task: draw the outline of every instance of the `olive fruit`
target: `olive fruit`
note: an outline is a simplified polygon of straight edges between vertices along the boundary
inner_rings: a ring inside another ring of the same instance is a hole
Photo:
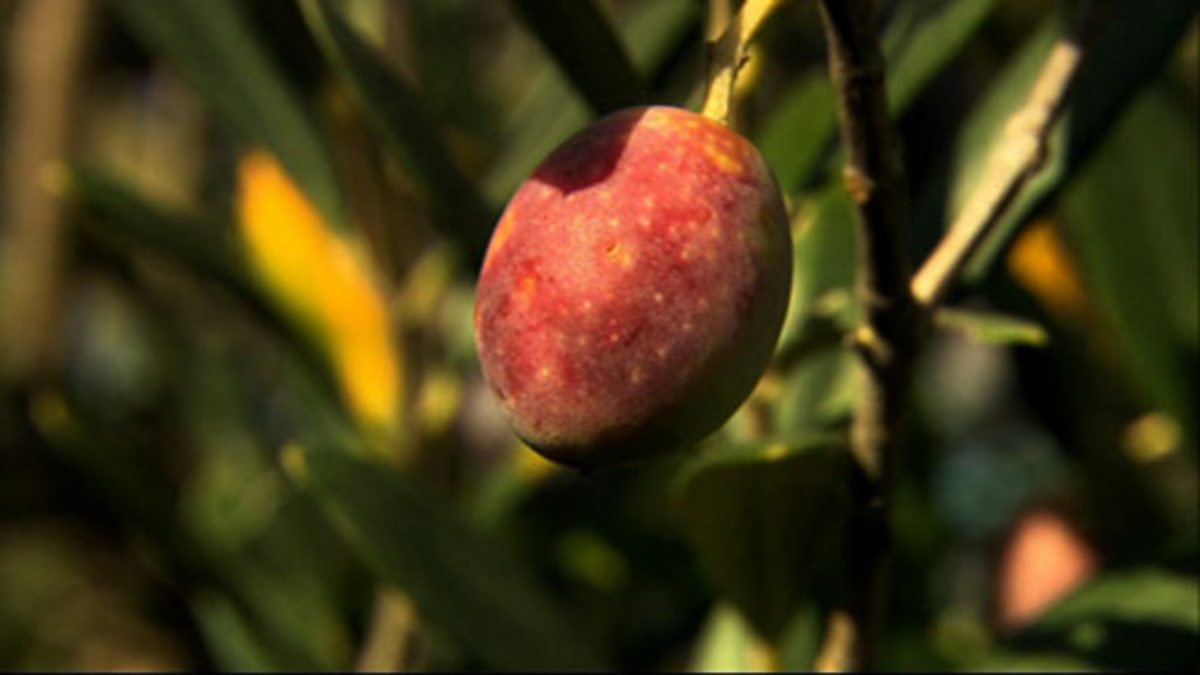
[[[547,458],[586,470],[645,458],[692,445],[720,426],[748,396],[768,363],[787,307],[792,260],[788,222],[779,189],[764,160],[749,141],[719,123],[681,108],[657,106],[626,109],[602,118],[558,147],[514,194],[493,233],[479,279],[474,320],[483,372],[517,435]]]

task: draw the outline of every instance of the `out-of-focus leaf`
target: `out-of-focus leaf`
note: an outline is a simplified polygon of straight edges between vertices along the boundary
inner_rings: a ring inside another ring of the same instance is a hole
[[[832,440],[813,439],[804,444],[728,447],[709,452],[683,468],[677,484],[680,511],[686,533],[698,551],[701,562],[722,597],[735,606],[762,639],[778,645],[786,627],[806,597],[811,597],[813,578],[834,549],[848,505],[847,451]]]
[[[1101,33],[1091,41],[1064,110],[1051,131],[1047,160],[1029,181],[994,232],[968,264],[963,277],[968,283],[979,282],[1017,228],[1073,176],[1107,135],[1111,125],[1137,92],[1165,62],[1189,24],[1196,7],[1190,0],[1169,0],[1148,4],[1134,0],[1117,0],[1103,5]],[[976,179],[994,140],[998,138],[1009,115],[1023,104],[1053,42],[1065,30],[1062,16],[1050,17],[1029,40],[964,127],[956,153],[956,167],[951,182],[948,203],[949,214],[956,213]],[[927,209],[923,215],[946,223],[949,219],[935,209]]]
[[[226,0],[172,0],[168,2],[146,2],[139,0],[110,0],[128,26],[154,51],[167,57],[191,81],[229,126],[248,144],[267,146],[279,157],[333,223],[344,224],[344,212],[335,172],[318,126],[307,113],[305,105],[261,44],[236,3]]]
[[[125,521],[146,535],[154,544],[162,558],[161,563],[177,567],[175,571],[188,580],[206,577],[209,573],[205,557],[191,538],[177,527],[174,518],[174,502],[168,488],[126,448],[115,444],[98,432],[96,426],[83,419],[58,395],[49,391],[37,394],[31,404],[31,417],[38,430],[60,456],[75,467]]]
[[[788,374],[777,410],[775,430],[783,438],[793,438],[831,427],[844,420],[854,402],[856,359],[843,340],[858,321],[858,309],[854,297],[856,261],[856,232],[850,199],[839,183],[825,188],[800,207],[795,217],[794,268],[790,303],[772,365]]]
[[[1100,668],[1117,670],[1144,669],[1189,670],[1195,666],[1200,635],[1200,586],[1194,578],[1154,569],[1141,569],[1110,573],[1099,577],[1049,610],[1038,622],[1023,631],[1012,640],[1011,648],[1068,655],[1086,660]]]
[[[1068,655],[1043,652],[1019,653],[998,650],[985,658],[970,665],[969,672],[1026,673],[1038,672],[1043,673],[1066,673],[1093,672],[1099,669],[1095,665]]]
[[[474,53],[468,41],[480,8],[467,3],[425,2],[396,2],[381,0],[380,21],[373,26],[381,33],[387,21],[401,19],[406,25],[404,41],[408,64],[412,68],[414,89],[419,91],[428,111],[441,123],[453,130],[465,133],[467,139],[486,137],[495,131],[500,122],[495,110],[495,102],[489,100],[485,88],[480,85],[483,77]],[[381,45],[384,35],[379,38],[368,42]]]
[[[1112,619],[1132,623],[1162,625],[1200,634],[1200,585],[1195,578],[1155,569],[1139,569],[1129,571],[1113,572],[1098,578],[1050,609],[1035,625],[1031,632],[1050,630],[1074,625],[1080,621]]]
[[[214,593],[200,593],[191,599],[190,605],[205,644],[219,670],[230,672],[264,672],[285,668],[283,664],[275,661],[259,641],[255,633],[248,625],[245,617],[227,597]]]
[[[353,643],[340,614],[339,600],[332,585],[347,569],[330,569],[329,557],[336,549],[336,535],[325,526],[316,507],[307,496],[292,491],[269,525],[255,541],[218,561],[223,567],[237,597],[243,600],[245,611],[272,654],[287,656],[293,667],[313,667],[326,670],[344,667],[352,659]],[[306,560],[306,565],[295,565],[299,559]]]
[[[997,313],[955,309],[941,309],[934,315],[934,323],[939,328],[956,332],[979,344],[1042,346],[1048,342],[1048,335],[1044,328],[1033,321]]]
[[[241,559],[214,550],[176,517],[176,500],[162,480],[99,427],[50,393],[35,398],[31,416],[52,447],[83,475],[120,517],[149,540],[157,563],[186,588],[204,588],[211,592],[207,606],[217,623],[204,627],[216,631],[208,636],[229,648],[232,659],[252,663],[264,661],[284,669],[337,668],[347,649],[343,627],[333,621],[334,604],[322,595],[327,589],[313,581],[320,568],[312,564],[281,575],[265,566],[262,548]],[[302,546],[284,556],[283,565],[308,552]]]
[[[849,347],[838,345],[808,355],[791,369],[778,405],[775,433],[784,438],[797,438],[811,433],[832,430],[845,423],[850,417],[857,392],[857,357]]]
[[[144,200],[126,186],[97,170],[75,168],[63,175],[60,187],[64,197],[94,217],[80,219],[84,231],[103,241],[146,251],[225,289],[293,349],[309,375],[327,392],[338,392],[338,385],[328,361],[314,340],[295,328],[275,304],[264,296],[226,242],[213,235],[215,228],[185,214],[166,211]]]
[[[584,126],[589,118],[587,107],[576,97],[554,68],[547,68],[530,75],[526,68],[518,72],[518,78],[532,82],[527,89],[528,93],[515,104],[506,117],[510,120],[501,152],[485,177],[485,195],[497,201],[506,201],[516,188],[555,147]],[[616,28],[628,50],[630,59],[638,72],[652,73],[658,70],[685,31],[696,23],[699,13],[695,2],[669,1],[665,2],[639,3],[627,20],[617,22]]]
[[[692,672],[744,672],[763,667],[762,657],[755,658],[754,651],[764,649],[758,638],[735,609],[726,605],[718,604],[712,610],[697,643],[696,651],[689,667]]]
[[[333,450],[316,450],[302,454],[301,481],[312,490],[379,580],[405,590],[418,606],[421,615],[491,667],[502,669],[598,668],[600,663],[572,634],[524,566],[498,545],[472,529],[399,473]]]
[[[100,220],[82,219],[82,227],[98,236],[144,247],[172,261],[200,277],[221,285],[237,295],[259,302],[250,279],[238,263],[227,243],[216,235],[218,228],[188,214],[163,209],[145,200],[130,187],[102,170],[85,167],[71,167],[55,179],[55,188],[72,204]]]
[[[371,47],[345,23],[333,4],[324,0],[303,0],[302,5],[305,17],[330,61],[335,65],[359,101],[360,109],[371,126],[409,170],[408,175],[420,188],[429,202],[437,221],[464,249],[471,260],[481,260],[487,240],[488,228],[493,218],[491,210],[449,154],[440,139],[440,131],[415,92],[394,73]]]
[[[1151,90],[1133,107],[1064,195],[1064,221],[1091,292],[1123,347],[1136,380],[1151,398],[1181,422],[1193,444],[1197,439],[1196,414],[1198,399],[1195,376],[1200,306],[1200,213],[1195,195],[1200,182],[1195,121],[1162,90]]]
[[[888,93],[889,105],[894,116],[901,116],[925,85],[956,56],[993,8],[996,0],[958,0],[944,3],[902,3],[884,35],[885,58],[888,65]],[[799,189],[812,174],[832,139],[837,123],[833,90],[824,71],[805,75],[781,96],[756,139],[785,192],[791,193]]]
[[[594,0],[578,0],[574,2],[562,2],[558,0],[513,0],[514,5],[525,22],[550,53],[558,65],[595,112],[602,114],[637,104],[645,98],[645,88],[641,74],[636,71],[611,24]]]
[[[888,93],[889,105],[894,115],[899,115],[907,108],[928,82],[957,55],[979,28],[997,4],[995,0],[949,0],[930,3],[905,3],[899,6],[896,14],[884,37],[884,49],[888,64]]]
[[[186,365],[178,375],[184,384],[186,427],[197,452],[196,464],[180,492],[180,524],[222,569],[242,608],[207,607],[218,614],[237,612],[236,621],[228,618],[214,627],[212,637],[239,653],[252,645],[277,658],[275,668],[292,667],[342,668],[351,660],[353,645],[342,612],[344,574],[351,569],[351,558],[310,498],[293,490],[270,455],[254,441],[244,426],[238,388],[245,385],[227,363],[227,355],[200,346],[194,362]],[[229,604],[226,597],[217,597],[207,604]],[[287,655],[288,663],[278,662],[280,655]],[[304,565],[293,564],[298,559],[306,560]],[[246,634],[239,639],[239,626]]]
[[[802,76],[799,81],[782,94],[755,141],[784,191],[793,192],[801,186],[813,172],[830,143],[832,134],[836,126],[836,112],[833,89],[826,72],[818,71]]]

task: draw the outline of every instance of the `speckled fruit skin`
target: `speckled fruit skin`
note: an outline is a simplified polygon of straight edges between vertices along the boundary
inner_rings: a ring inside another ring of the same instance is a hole
[[[479,279],[474,321],[483,372],[518,435],[547,458],[585,470],[633,461],[694,444],[721,425],[748,395],[768,364],[786,309],[791,275],[791,244],[785,209],[773,177],[755,147],[730,129],[689,111],[666,106],[623,110],[597,121],[555,150],[513,196],[493,234]]]

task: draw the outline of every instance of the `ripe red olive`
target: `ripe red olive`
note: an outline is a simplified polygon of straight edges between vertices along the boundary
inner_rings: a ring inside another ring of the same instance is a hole
[[[624,463],[687,447],[718,428],[748,395],[768,364],[784,315],[790,287],[792,248],[785,209],[776,182],[752,143],[717,122],[683,109],[656,106],[623,110],[596,121],[554,151],[512,197],[492,236],[479,279],[474,321],[483,372],[517,435],[547,458],[583,469]]]

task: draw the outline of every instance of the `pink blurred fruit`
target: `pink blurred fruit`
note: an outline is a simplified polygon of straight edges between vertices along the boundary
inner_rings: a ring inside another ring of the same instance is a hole
[[[495,229],[482,267],[475,310],[475,328],[484,373],[518,436],[548,458],[583,469],[623,463],[687,447],[718,428],[748,395],[768,364],[786,308],[791,276],[791,244],[786,214],[776,183],[760,155],[747,140],[712,120],[675,107],[647,107],[615,112],[587,128],[555,150],[515,194]]]
[[[1045,611],[1091,577],[1096,571],[1098,564],[1096,553],[1068,519],[1053,509],[1041,508],[1026,513],[1017,523],[1006,546],[998,572],[998,621],[1003,628],[1014,629],[1031,623]]]

